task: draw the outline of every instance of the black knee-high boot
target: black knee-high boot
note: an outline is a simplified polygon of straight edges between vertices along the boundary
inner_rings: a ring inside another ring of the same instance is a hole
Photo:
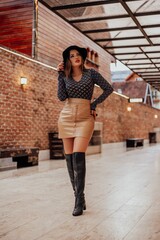
[[[67,166],[68,171],[70,179],[73,189],[74,193],[75,192],[75,188],[74,177],[73,165],[72,154],[65,154],[65,155]]]
[[[73,166],[74,174],[75,192],[76,199],[75,202],[75,207],[73,211],[73,216],[78,216],[83,214],[83,210],[87,209],[86,208],[85,203],[84,193],[85,183],[86,163],[85,165],[85,153],[83,152],[74,152],[73,155]]]

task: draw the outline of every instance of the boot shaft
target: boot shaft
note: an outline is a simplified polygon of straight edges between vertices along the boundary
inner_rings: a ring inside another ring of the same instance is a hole
[[[86,168],[85,153],[83,152],[74,152],[73,155],[73,166],[74,174],[75,186],[76,196],[78,196],[83,197],[84,193],[85,181]]]
[[[75,189],[75,193],[76,197],[75,202],[75,207],[72,214],[74,215],[72,216],[78,216],[83,214],[83,210],[87,209],[86,208],[84,194],[85,182],[86,166],[85,157],[85,153],[83,152],[74,152],[73,155],[73,167],[74,173]]]
[[[65,154],[66,161],[68,172],[72,186],[74,191],[75,191],[74,175],[73,164],[73,155],[71,154]]]

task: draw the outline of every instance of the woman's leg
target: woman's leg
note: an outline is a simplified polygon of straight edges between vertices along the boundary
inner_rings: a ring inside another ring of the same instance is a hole
[[[75,184],[74,179],[73,164],[73,148],[74,138],[64,138],[63,141],[64,150],[65,154],[66,161],[68,172],[70,179],[73,189],[73,190],[75,194]]]
[[[77,137],[74,139],[73,152],[86,152],[90,139],[82,137]]]
[[[77,137],[74,139],[73,156],[73,166],[74,174],[75,190],[76,196],[75,207],[73,211],[73,216],[78,216],[83,214],[83,210],[87,209],[86,208],[85,200],[84,196],[85,180],[86,166],[85,157],[85,153],[87,149],[89,141],[89,138]]]
[[[63,145],[65,154],[72,154],[73,152],[73,150],[74,138],[65,138],[61,139],[63,140]]]

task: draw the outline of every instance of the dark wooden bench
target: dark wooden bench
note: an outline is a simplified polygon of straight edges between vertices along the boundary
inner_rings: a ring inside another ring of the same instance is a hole
[[[126,146],[127,148],[132,147],[132,148],[135,147],[142,147],[144,144],[144,139],[140,138],[129,138],[127,139],[126,140]]]
[[[34,148],[35,147],[31,148],[24,148],[6,149],[0,149],[0,158],[5,160],[6,159],[11,157],[13,162],[17,162],[17,168],[33,166],[38,165],[38,162],[39,148]],[[3,170],[3,165],[2,168]]]
[[[64,151],[62,139],[59,139],[58,136],[58,132],[50,132],[48,136],[49,136],[49,143],[50,155],[50,159],[63,159],[65,158],[64,153]]]
[[[156,136],[156,132],[149,132],[149,142],[150,144],[155,143],[157,143]]]

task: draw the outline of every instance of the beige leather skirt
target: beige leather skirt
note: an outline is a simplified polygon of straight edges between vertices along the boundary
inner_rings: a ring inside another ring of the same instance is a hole
[[[63,108],[60,114],[58,121],[59,138],[67,138],[80,137],[91,138],[94,128],[94,117],[91,115],[90,110],[90,100],[83,99],[77,98],[71,98],[67,99]]]

